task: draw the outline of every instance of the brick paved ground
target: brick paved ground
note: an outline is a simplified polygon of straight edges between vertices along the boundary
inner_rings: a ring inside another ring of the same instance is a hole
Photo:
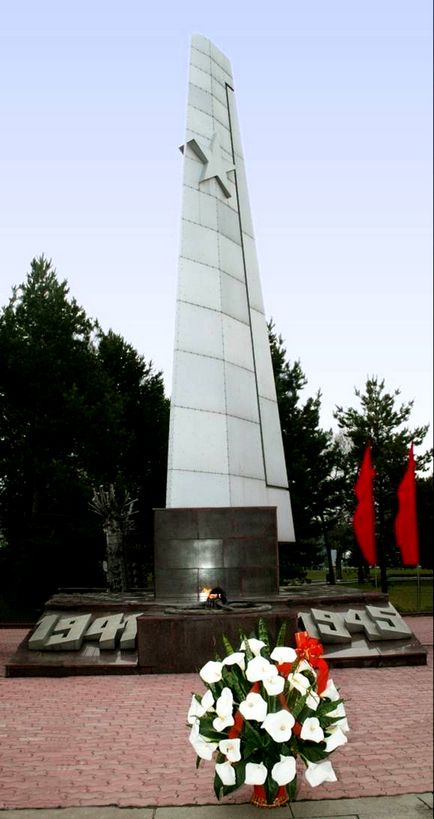
[[[186,739],[185,716],[192,692],[201,688],[197,674],[147,676],[43,678],[0,678],[0,808],[110,805],[131,806],[213,804],[211,763],[204,763],[199,771],[195,770],[194,753]],[[409,624],[424,645],[431,645],[429,666],[376,669],[334,669],[332,676],[346,699],[351,731],[348,745],[336,751],[333,762],[339,781],[314,790],[302,784],[298,798],[314,799],[418,793],[432,790],[432,617],[408,617]],[[0,662],[5,660],[24,636],[26,631],[2,629],[0,633]],[[242,802],[250,798],[251,788],[243,788],[225,801]]]

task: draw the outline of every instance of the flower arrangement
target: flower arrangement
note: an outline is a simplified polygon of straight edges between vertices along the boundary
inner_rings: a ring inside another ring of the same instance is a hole
[[[189,739],[197,755],[196,765],[215,756],[214,790],[218,800],[244,784],[253,785],[252,803],[264,807],[276,807],[294,799],[297,787],[296,758],[300,757],[306,766],[305,778],[312,787],[327,781],[336,781],[336,776],[328,757],[338,747],[347,742],[346,733],[349,729],[342,700],[333,682],[329,677],[321,643],[306,632],[295,633],[295,648],[284,646],[285,624],[281,627],[274,649],[270,648],[268,633],[264,621],[259,619],[257,636],[248,639],[242,632],[240,649],[235,652],[227,638],[222,637],[226,655],[223,659],[209,660],[198,673],[208,689],[204,695],[193,694],[187,719],[191,729]]]

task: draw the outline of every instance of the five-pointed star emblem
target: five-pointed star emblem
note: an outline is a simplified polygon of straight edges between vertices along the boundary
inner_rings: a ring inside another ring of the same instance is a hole
[[[205,148],[195,139],[188,140],[187,144],[195,153],[204,164],[203,172],[198,184],[215,177],[227,199],[231,197],[231,193],[227,185],[227,174],[231,171],[235,170],[235,166],[231,164],[223,157],[222,152],[219,135],[216,131],[212,137],[208,148]]]

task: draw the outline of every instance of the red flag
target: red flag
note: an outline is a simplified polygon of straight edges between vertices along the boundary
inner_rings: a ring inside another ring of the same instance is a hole
[[[376,564],[375,521],[375,516],[373,490],[373,479],[376,473],[372,465],[371,445],[368,445],[365,451],[357,480],[354,489],[358,502],[353,518],[353,526],[355,535],[364,557],[371,567]]]
[[[411,443],[407,468],[402,479],[397,491],[399,505],[397,515],[395,519],[395,533],[397,543],[401,551],[402,561],[404,565],[418,565],[419,561],[419,549],[416,504],[416,492],[415,465],[413,447]]]

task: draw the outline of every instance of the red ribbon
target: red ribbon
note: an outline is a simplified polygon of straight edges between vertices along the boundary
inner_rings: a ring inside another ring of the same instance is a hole
[[[293,663],[287,662],[286,663],[282,663],[277,665],[278,672],[282,675],[282,676],[287,677],[290,672],[291,672],[292,664]]]
[[[313,668],[317,669],[317,686],[318,694],[321,694],[325,689],[327,684],[329,668],[327,663],[322,657],[324,650],[322,644],[318,639],[311,637],[307,631],[295,633],[296,651],[299,659],[305,659],[311,664]]]

